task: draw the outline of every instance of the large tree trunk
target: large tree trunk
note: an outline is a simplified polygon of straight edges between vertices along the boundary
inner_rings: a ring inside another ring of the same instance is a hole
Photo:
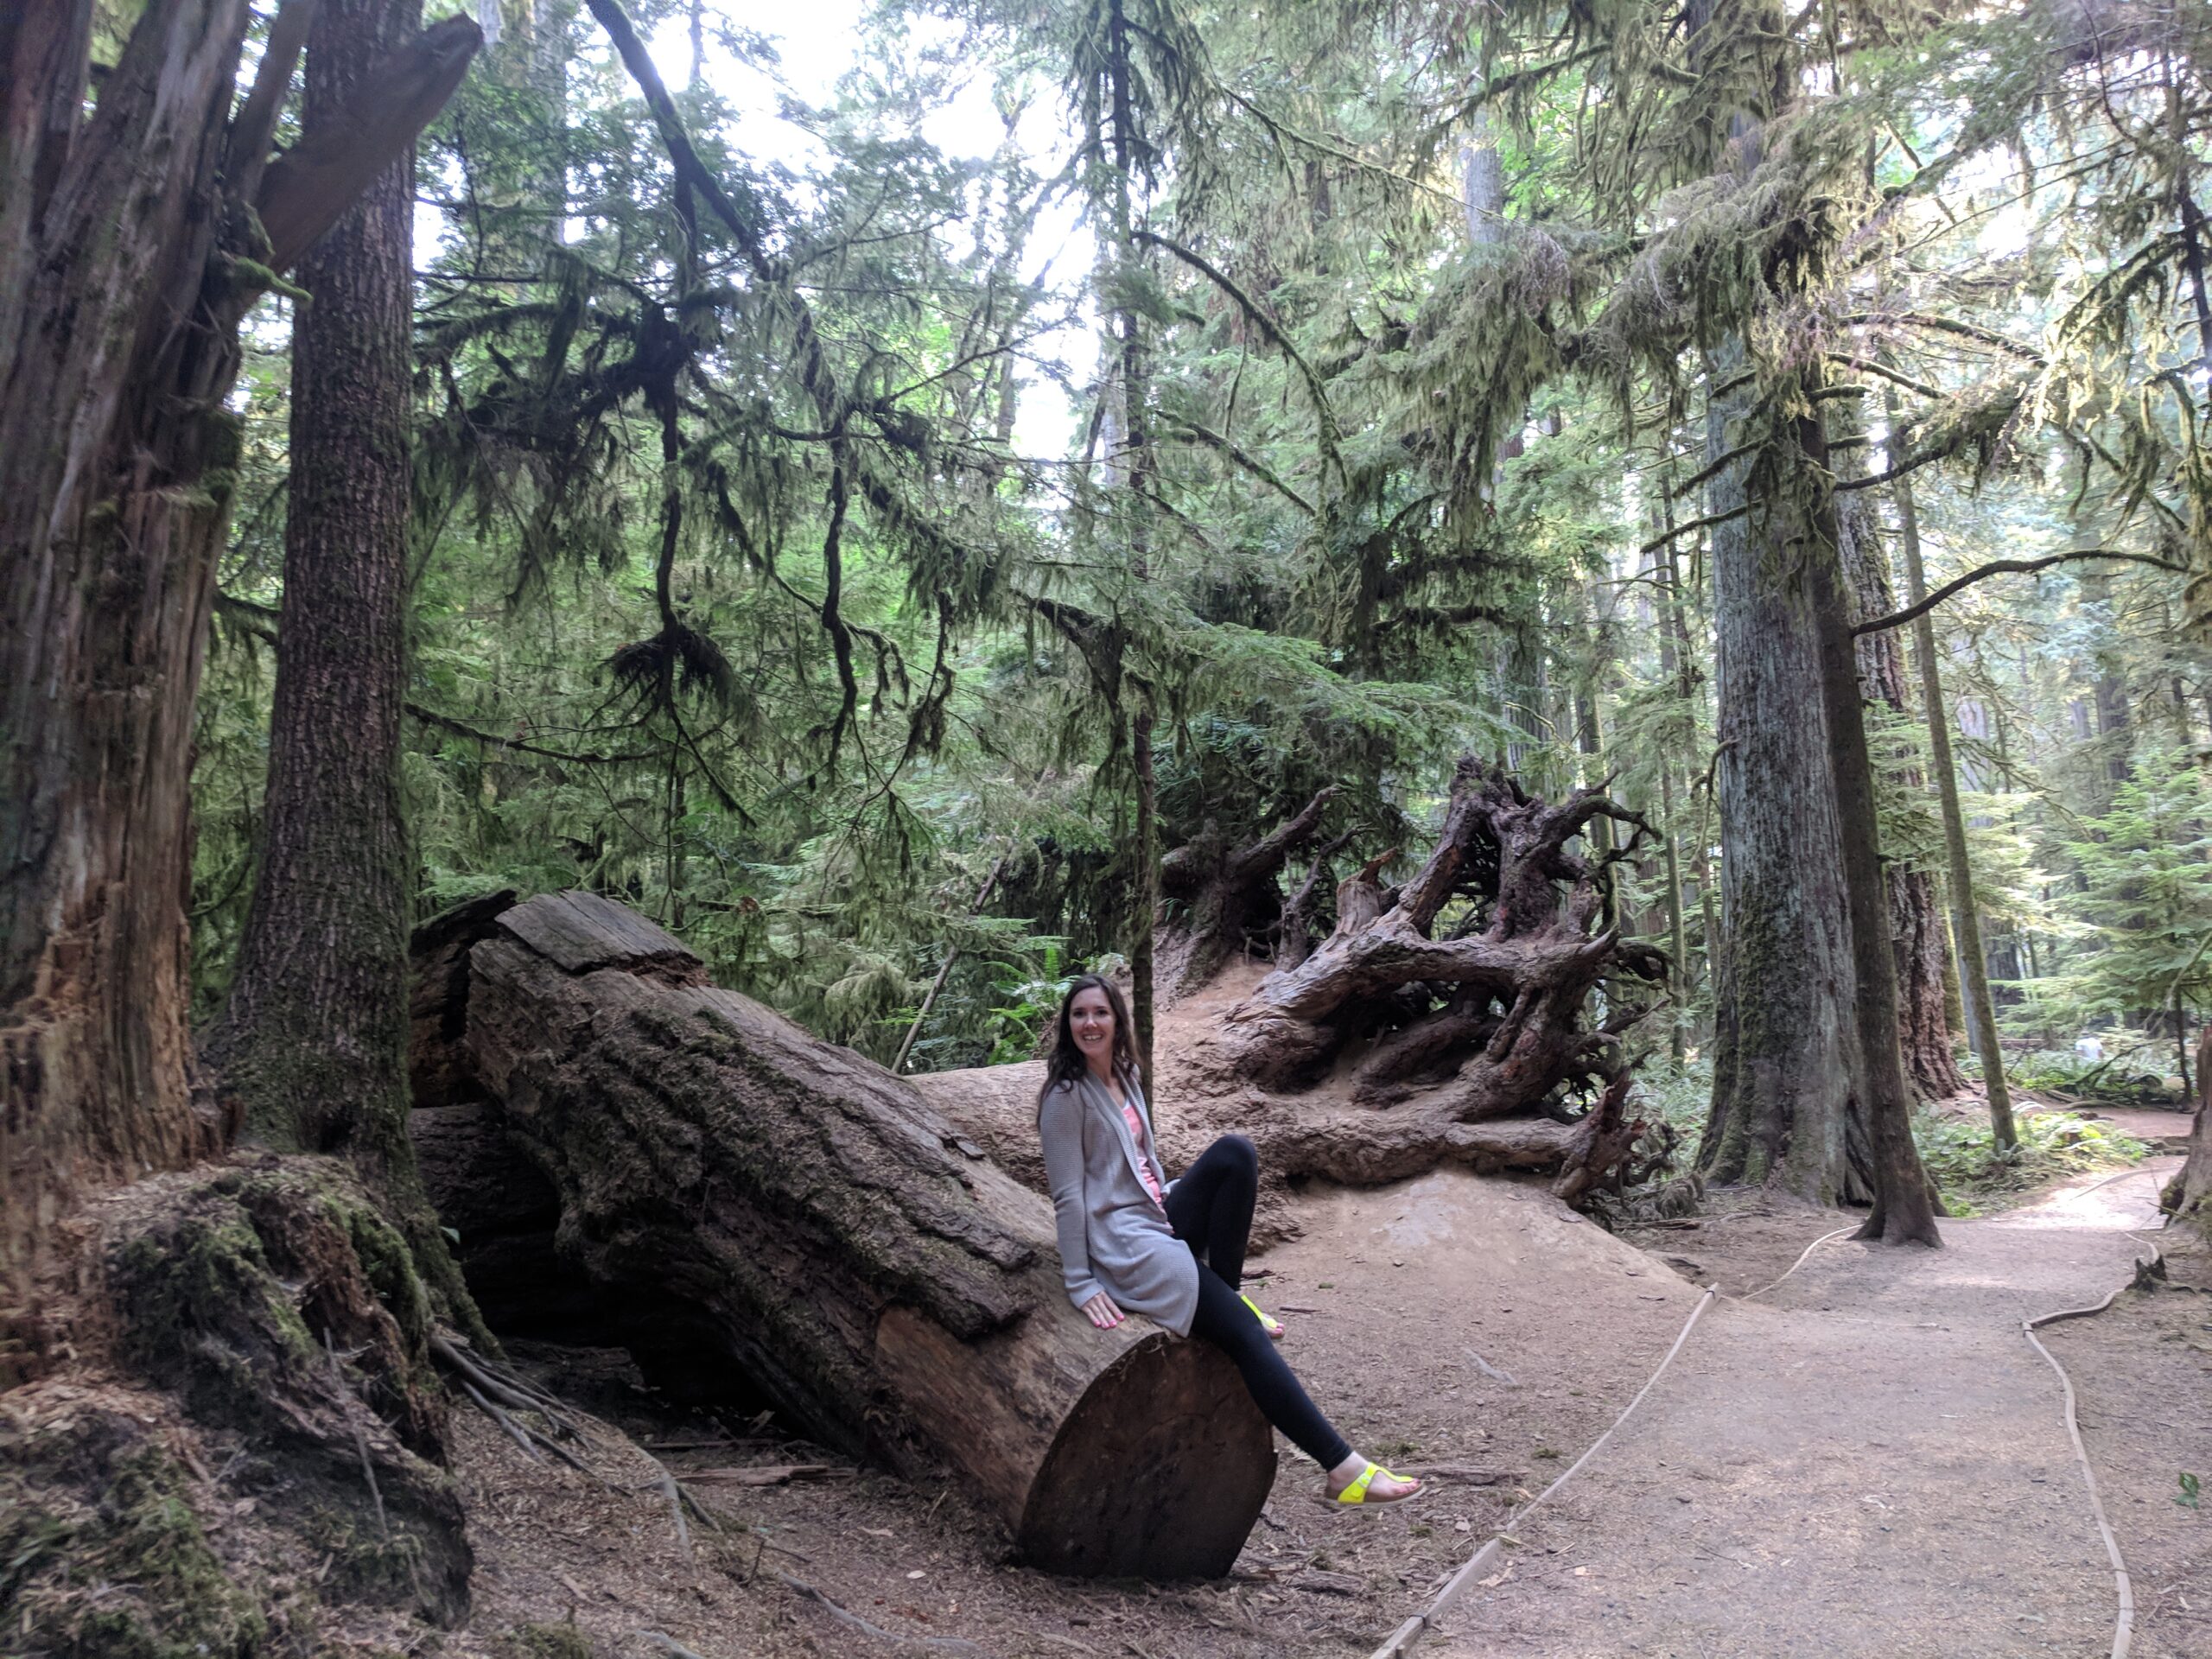
[[[7,54],[4,207],[0,207],[0,690],[8,741],[0,791],[0,1266],[12,1277],[82,1186],[182,1161],[215,1142],[215,1127],[190,1109],[186,1031],[187,783],[200,640],[237,442],[236,423],[219,405],[236,368],[235,337],[166,322],[200,309],[200,276],[217,235],[216,172],[246,12],[241,0],[175,0],[147,7],[87,123],[80,123],[92,7],[10,7],[0,35]]]
[[[1874,1203],[1857,1236],[1893,1244],[1942,1245],[1935,1221],[1936,1198],[1920,1161],[1910,1128],[1911,1093],[1899,1046],[1898,1000],[1879,841],[1877,802],[1852,620],[1853,608],[1843,571],[1829,451],[1817,411],[1796,416],[1792,435],[1811,465],[1801,475],[1813,490],[1810,534],[1802,548],[1819,631],[1821,679],[1833,747],[1832,765],[1852,940],[1853,1005],[1864,1091],[1859,1104],[1869,1145]],[[1817,368],[1807,374],[1808,403],[1826,389]]]
[[[293,334],[289,486],[281,639],[271,721],[265,832],[251,904],[227,999],[203,1050],[251,1140],[285,1150],[345,1152],[391,1206],[425,1273],[467,1325],[475,1324],[422,1186],[407,1133],[409,852],[398,794],[410,550],[413,170],[413,147],[400,151],[298,266],[306,295]],[[416,29],[420,0],[321,0],[308,45],[302,125],[309,140],[327,131],[381,62]]]
[[[397,777],[404,666],[410,461],[412,149],[397,159],[301,263],[297,280],[307,295],[293,331],[289,477],[280,652],[273,698],[264,841],[232,983],[205,1047],[252,1140],[289,1151],[346,1149],[405,1111],[408,868]],[[312,133],[412,19],[410,0],[322,0],[308,46],[302,129]]]
[[[2190,1224],[2212,1241],[2212,1025],[2206,1026],[2200,1033],[2196,1047],[2196,1085],[2197,1103],[2184,1166],[2162,1193],[2162,1206],[2176,1219]]]
[[[1907,1071],[1918,1094],[1924,1099],[1943,1099],[1961,1092],[1966,1085],[1953,1052],[1944,998],[1945,926],[1933,871],[1894,859],[1884,868],[1891,941],[1898,989],[1899,1041]],[[1885,615],[1897,609],[1887,553],[1882,545],[1869,493],[1857,490],[1836,497],[1835,510],[1844,579],[1852,597],[1854,620]],[[1886,709],[1901,728],[1911,716],[1903,650],[1896,632],[1886,630],[1857,639],[1857,662],[1862,699],[1869,706]],[[1855,480],[1866,474],[1865,441],[1856,421],[1841,420],[1837,428],[1856,441],[1836,453],[1837,478]],[[1907,770],[1904,781],[1917,789],[1923,782],[1916,767]]]
[[[264,168],[301,34],[296,10],[273,25],[251,97],[230,118],[247,10],[242,0],[149,0],[86,117],[92,5],[9,6],[0,16],[0,725],[10,735],[0,779],[0,1287],[17,1292],[54,1219],[87,1185],[182,1161],[217,1142],[219,1125],[192,1107],[186,1022],[190,730],[214,566],[234,482],[238,428],[224,404],[238,365],[237,328],[264,270],[286,270],[449,95],[479,38],[474,23],[449,19],[392,59],[341,132]]]
[[[1738,873],[1730,851],[1730,974],[1713,1108],[1702,1159],[1720,1173],[1758,1165],[1806,1195],[1832,1202],[1867,1188],[1874,1204],[1864,1236],[1936,1244],[1930,1196],[1910,1133],[1910,1095],[1897,1046],[1897,981],[1880,861],[1873,785],[1821,404],[1827,395],[1819,359],[1755,365],[1745,334],[1732,334],[1708,353],[1708,462],[1716,509],[1744,512],[1716,528],[1713,541],[1720,641],[1722,776],[1739,813],[1764,817],[1749,837],[1757,868]],[[1764,266],[1743,328],[1804,303],[1803,282],[1824,256],[1810,219],[1778,219],[1760,246]],[[1773,53],[1765,99],[1731,114],[1726,169],[1713,182],[1758,199],[1766,119],[1791,108],[1803,91],[1794,53]],[[1779,10],[1733,18],[1728,29],[1707,31],[1713,10],[1698,0],[1685,16],[1699,58],[1733,44],[1737,30],[1779,27]],[[1808,1019],[1801,1027],[1776,1022],[1777,988],[1790,983]],[[1786,858],[1776,827],[1802,823],[1814,839]],[[1826,1077],[1805,1066],[1809,1054],[1835,1067]]]
[[[1217,1575],[1229,1570],[1270,1488],[1274,1464],[1270,1433],[1227,1357],[1210,1344],[1177,1340],[1141,1319],[1102,1333],[1068,1305],[1047,1205],[984,1157],[907,1084],[849,1051],[820,1042],[747,998],[707,985],[699,961],[659,929],[597,895],[569,893],[504,910],[486,903],[418,933],[417,1063],[426,1098],[448,1100],[472,1088],[557,1196],[560,1260],[544,1274],[578,1273],[637,1310],[681,1319],[818,1440],[918,1471],[948,1465],[1035,1565],[1078,1574]]]
[[[1714,1093],[1698,1162],[1713,1179],[1773,1184],[1821,1203],[1865,1201],[1872,1196],[1871,1176],[1852,1129],[1860,1085],[1851,928],[1820,664],[1820,626],[1802,550],[1813,537],[1808,518],[1787,494],[1765,499],[1712,531],[1719,754],[1716,777],[1722,849],[1722,946],[1716,961]],[[1708,464],[1738,446],[1755,396],[1749,384],[1713,400],[1708,416]],[[1725,464],[1707,485],[1708,508],[1716,514],[1745,507],[1749,457]],[[1745,378],[1739,347],[1716,353],[1707,372],[1715,386]],[[1780,477],[1808,476],[1800,463],[1764,462]]]

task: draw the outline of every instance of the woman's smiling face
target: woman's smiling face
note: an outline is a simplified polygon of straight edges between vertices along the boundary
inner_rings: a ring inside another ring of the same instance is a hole
[[[1077,1046],[1096,1070],[1109,1067],[1114,1044],[1116,1022],[1113,1010],[1103,990],[1089,986],[1077,993],[1069,1009],[1070,1027]]]

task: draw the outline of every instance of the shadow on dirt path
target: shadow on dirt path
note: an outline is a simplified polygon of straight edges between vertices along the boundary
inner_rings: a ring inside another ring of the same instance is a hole
[[[1434,1659],[1554,1659],[1640,1655],[1671,1659],[1936,1659],[2107,1653],[2115,1612],[2113,1580],[2065,1434],[2058,1381],[2018,1332],[2021,1318],[2094,1301],[2126,1281],[2145,1247],[2128,1230],[2157,1225],[2156,1193],[2170,1158],[2119,1177],[2083,1177],[1999,1219],[1943,1223],[1943,1251],[1893,1250],[1840,1240],[1821,1247],[1796,1274],[1756,1302],[1724,1300],[1709,1311],[1674,1368],[1592,1468],[1524,1527],[1504,1576],[1459,1602],[1417,1651]]]

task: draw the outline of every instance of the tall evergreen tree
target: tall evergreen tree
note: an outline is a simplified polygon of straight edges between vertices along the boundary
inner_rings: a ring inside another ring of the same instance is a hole
[[[400,747],[407,652],[413,408],[413,146],[392,156],[299,264],[301,298],[292,340],[289,495],[279,656],[270,723],[265,831],[248,917],[226,1001],[205,1045],[220,1089],[236,1098],[245,1138],[284,1150],[346,1153],[401,1219],[420,1263],[459,1309],[470,1306],[421,1185],[407,1129],[408,938],[413,869],[400,799]],[[420,0],[322,0],[307,43],[302,142],[313,143],[345,119],[379,63],[418,27]]]
[[[16,1274],[80,1183],[177,1163],[219,1138],[190,1104],[187,928],[190,735],[217,557],[237,481],[238,431],[225,402],[238,371],[238,323],[275,273],[287,270],[446,101],[477,46],[475,25],[448,19],[382,62],[346,120],[270,166],[270,147],[303,34],[301,9],[279,14],[247,99],[232,114],[249,15],[241,0],[152,0],[137,12],[117,58],[93,74],[94,5],[10,7],[0,22],[6,152],[0,173],[0,603],[11,622],[0,639],[7,758],[0,792],[0,1274]]]

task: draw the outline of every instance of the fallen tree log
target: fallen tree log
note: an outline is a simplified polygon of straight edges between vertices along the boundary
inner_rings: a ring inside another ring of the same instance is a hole
[[[909,1085],[853,1052],[819,1041],[765,1007],[708,983],[701,963],[658,927],[602,897],[574,892],[442,918],[418,932],[415,1065],[429,1097],[481,1114],[464,1132],[448,1118],[418,1144],[429,1189],[465,1217],[505,1215],[498,1203],[457,1205],[452,1160],[483,1158],[487,1134],[524,1155],[558,1198],[557,1265],[638,1310],[668,1309],[820,1442],[926,1475],[949,1467],[1035,1566],[1072,1573],[1216,1577],[1229,1571],[1270,1487],[1275,1462],[1271,1433],[1225,1357],[1209,1344],[1177,1340],[1141,1319],[1102,1333],[1067,1304],[1046,1204],[991,1162]]]

